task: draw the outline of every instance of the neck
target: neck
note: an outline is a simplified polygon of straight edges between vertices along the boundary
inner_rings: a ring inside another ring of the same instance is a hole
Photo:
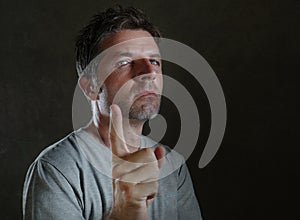
[[[132,152],[134,152],[138,150],[141,144],[141,138],[143,126],[145,121],[123,119],[123,132],[124,136],[128,149]],[[109,139],[109,130],[110,118],[107,116],[100,114],[99,117],[93,117],[93,118],[90,122],[84,129],[87,133],[88,133],[98,141],[108,147],[110,146]]]

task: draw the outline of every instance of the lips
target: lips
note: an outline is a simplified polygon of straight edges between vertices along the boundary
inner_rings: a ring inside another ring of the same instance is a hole
[[[152,97],[157,97],[157,93],[156,93],[152,91],[144,91],[146,92],[139,93],[136,98],[137,99],[145,97],[149,97],[154,96]]]

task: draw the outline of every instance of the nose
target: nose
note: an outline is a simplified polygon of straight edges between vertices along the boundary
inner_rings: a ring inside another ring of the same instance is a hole
[[[152,64],[151,60],[144,58],[142,59],[135,60],[135,79],[141,81],[152,81],[156,79],[156,75],[160,72],[160,68],[158,65],[154,64]]]

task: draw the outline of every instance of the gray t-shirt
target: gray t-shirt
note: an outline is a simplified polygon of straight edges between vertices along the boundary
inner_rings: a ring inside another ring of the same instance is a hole
[[[108,214],[112,207],[112,191],[111,166],[111,151],[106,147],[98,142],[81,128],[53,145],[45,149],[38,157],[29,168],[24,185],[23,196],[23,213],[24,219],[51,220],[99,220],[104,218]],[[163,167],[160,169],[159,190],[157,196],[148,208],[148,219],[170,220],[183,219],[181,220],[201,219],[200,209],[194,193],[193,187],[189,173],[184,161],[183,157],[166,147],[167,153]],[[155,148],[157,143],[142,135],[141,148],[151,147]]]

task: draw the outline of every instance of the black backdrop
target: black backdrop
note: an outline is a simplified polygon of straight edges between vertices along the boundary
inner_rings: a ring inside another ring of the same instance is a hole
[[[297,138],[299,131],[298,127],[299,119],[297,85],[299,54],[298,40],[299,36],[299,17],[300,1],[294,0],[281,1],[277,0],[242,0],[154,1],[128,1],[117,2],[126,5],[132,5],[144,9],[151,19],[162,31],[165,37],[185,43],[199,52],[209,63],[216,73],[223,87],[227,103],[228,113],[228,120],[226,133],[219,151],[211,163],[203,169],[198,169],[198,162],[209,131],[209,108],[204,94],[199,85],[191,85],[195,99],[201,110],[201,121],[203,128],[197,147],[188,161],[204,217],[209,220],[226,219],[299,219],[297,187],[296,180],[299,176],[297,158],[300,150]],[[77,79],[74,62],[74,39],[77,32],[95,12],[110,6],[117,1],[92,0],[80,1],[73,0],[53,1],[47,0],[7,1],[1,0],[1,36],[0,123],[0,176],[1,180],[0,197],[0,219],[21,219],[21,206],[22,186],[28,166],[43,148],[65,136],[72,130],[71,110],[73,94]],[[171,125],[163,141],[172,144],[171,134],[178,134],[178,130],[173,132]],[[185,76],[178,73],[178,79],[187,83]],[[163,106],[162,112],[168,113],[168,109]]]

